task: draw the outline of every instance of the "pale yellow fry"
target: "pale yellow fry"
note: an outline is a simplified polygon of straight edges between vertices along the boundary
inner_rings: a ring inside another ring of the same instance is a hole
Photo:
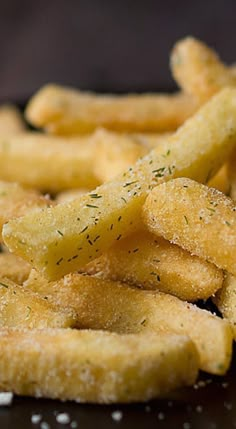
[[[9,104],[2,104],[4,105],[0,105],[0,136],[5,136],[9,135],[16,134],[23,132],[26,130],[26,126],[22,116],[19,110],[16,106]]]
[[[230,195],[233,200],[236,200],[236,150],[234,150],[228,162],[228,174],[230,186]]]
[[[53,205],[53,202],[48,199],[48,197],[45,197],[35,190],[25,188],[17,183],[12,183],[0,181],[0,240],[1,238],[2,225],[10,219],[22,216],[27,213],[37,210],[41,208],[45,208]]]
[[[177,42],[172,51],[170,60],[172,73],[176,81],[185,92],[198,98],[203,102],[209,98],[224,87],[229,86],[236,87],[236,75],[231,70],[231,69],[223,64],[216,53],[210,48],[200,41],[192,37],[188,37]]]
[[[178,387],[193,384],[196,379],[198,370],[198,357],[194,345],[187,337],[167,334],[121,335],[100,331],[57,329],[37,330],[25,331],[9,329],[0,331],[0,347],[1,351],[0,370],[0,388],[22,395],[72,400],[79,402],[112,403],[122,402],[143,401],[161,396]]]
[[[0,278],[0,328],[5,327],[30,328],[46,328],[50,327],[55,328],[67,328],[75,325],[76,319],[76,313],[70,309],[62,309],[58,306],[49,303],[45,297],[41,297],[31,291],[24,288],[14,283],[10,280],[6,278]]]
[[[57,203],[63,203],[72,201],[84,194],[89,192],[89,190],[88,189],[84,189],[80,188],[82,189],[72,189],[58,193],[56,196],[55,201]]]
[[[192,98],[181,93],[166,95],[168,94],[147,94],[139,95],[135,94],[125,95],[100,95],[87,92],[83,92],[75,89],[50,84],[40,89],[30,100],[26,110],[26,117],[30,123],[38,127],[46,128],[48,132],[56,134],[74,134],[87,133],[91,132],[98,127],[103,127],[112,130],[134,132],[152,132],[167,131],[175,129],[180,125],[197,110],[198,105]]]
[[[214,265],[190,254],[179,247],[170,243],[162,238],[156,236],[145,231],[140,231],[129,236],[114,245],[99,258],[92,261],[85,267],[85,271],[101,278],[122,281],[127,283],[136,285],[145,289],[159,290],[176,296],[182,299],[190,301],[195,301],[199,299],[207,299],[213,294],[222,286],[223,278],[223,273]]]
[[[0,253],[0,278],[6,277],[7,278],[18,284],[21,284],[28,278],[31,268],[30,264],[29,264],[25,261],[19,257],[13,254],[9,253]]]
[[[234,337],[236,340],[236,277],[232,275],[227,273],[224,280],[223,287],[217,293],[214,298],[214,302],[222,314],[225,319],[229,321],[232,327],[234,333]]]
[[[230,183],[228,173],[228,163],[225,163],[216,174],[208,183],[208,186],[211,187],[215,188],[227,195],[229,194],[230,190]]]
[[[136,163],[133,167],[112,181],[104,184],[91,193],[81,197],[70,203],[61,205],[11,221],[4,228],[4,240],[8,247],[17,254],[29,261],[50,279],[58,278],[67,273],[82,267],[91,260],[99,256],[116,241],[140,228],[141,220],[141,210],[149,191],[156,185],[173,177],[184,176],[190,177],[200,181],[208,181],[225,161],[235,143],[236,137],[236,90],[225,89],[208,102],[194,117],[189,119],[175,134],[145,157]]]
[[[148,197],[143,208],[143,220],[150,231],[167,239],[196,255],[214,263],[220,268],[224,269],[236,275],[236,207],[233,201],[222,193],[214,189],[185,178],[180,178],[168,182],[155,188]]]
[[[0,179],[10,181],[17,181],[24,185],[34,187],[41,190],[53,192],[58,192],[66,189],[82,187],[92,188],[100,184],[99,180],[95,177],[93,164],[95,160],[93,151],[94,145],[94,140],[87,137],[82,137],[75,139],[68,139],[45,135],[39,133],[30,132],[22,134],[0,138]]]
[[[196,345],[200,358],[200,368],[211,373],[222,374],[226,372],[230,364],[232,352],[232,332],[228,323],[206,311],[198,308],[194,305],[180,300],[173,296],[156,291],[147,291],[130,287],[126,285],[89,276],[84,276],[77,274],[69,275],[57,282],[49,283],[33,270],[29,278],[25,283],[25,287],[29,288],[43,296],[47,296],[49,300],[63,307],[73,308],[77,314],[77,327],[107,330],[123,334],[132,333],[140,333],[147,334],[151,332],[169,331],[189,336]]]

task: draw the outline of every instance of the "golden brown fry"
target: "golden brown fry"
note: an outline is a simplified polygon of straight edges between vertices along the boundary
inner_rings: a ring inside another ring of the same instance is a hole
[[[190,254],[179,247],[170,243],[162,238],[158,237],[145,231],[140,231],[122,240],[114,245],[99,258],[91,262],[85,267],[85,271],[98,277],[106,279],[122,281],[131,284],[136,285],[145,289],[159,290],[176,296],[182,299],[190,301],[195,301],[199,299],[207,299],[213,294],[222,286],[223,278],[223,273],[214,265]]]
[[[10,253],[0,253],[0,278],[6,277],[7,278],[18,284],[18,285],[23,283],[28,277],[31,270],[31,266],[27,262],[15,255]]]
[[[147,94],[139,95],[133,94],[121,96],[113,95],[99,95],[70,88],[50,84],[42,88],[33,96],[28,105],[26,111],[26,117],[29,122],[37,127],[45,128],[50,133],[65,135],[89,133],[98,127],[103,127],[111,130],[131,132],[156,132],[174,130],[196,111],[198,107],[197,103],[192,98],[180,93],[168,95],[164,94]]]
[[[189,119],[175,134],[145,157],[136,163],[133,167],[112,181],[101,186],[91,193],[81,197],[70,203],[61,205],[11,221],[4,228],[4,239],[9,248],[25,259],[31,261],[32,265],[45,274],[49,279],[58,278],[67,273],[82,267],[91,260],[99,256],[116,241],[139,229],[141,222],[140,217],[142,206],[149,191],[156,185],[173,177],[184,176],[190,177],[200,181],[208,181],[224,162],[232,149],[236,139],[236,90],[225,89],[208,102],[194,117]]]
[[[147,334],[151,332],[169,331],[189,336],[196,345],[200,358],[200,368],[213,374],[224,374],[229,366],[232,353],[232,332],[228,323],[206,311],[198,308],[194,305],[180,300],[173,296],[154,291],[147,291],[130,287],[126,285],[89,276],[84,276],[77,274],[66,276],[58,282],[49,283],[33,270],[24,286],[38,293],[42,296],[47,296],[49,300],[62,307],[71,307],[77,312],[77,327],[108,330],[122,334],[133,333],[140,333]]]
[[[23,187],[17,183],[12,183],[0,181],[0,240],[1,238],[2,225],[10,219],[22,216],[27,213],[44,208],[45,208],[50,206],[54,204],[48,198],[43,196],[35,190],[31,189],[27,189]]]
[[[1,351],[0,370],[0,388],[22,395],[53,398],[64,400],[75,400],[79,402],[112,403],[122,402],[143,401],[163,395],[180,386],[193,384],[196,379],[198,370],[198,357],[194,345],[187,337],[167,334],[123,335],[99,331],[82,331],[63,329],[32,330],[28,331],[8,329],[0,331],[0,347]]]
[[[228,163],[224,164],[216,174],[208,183],[207,186],[215,188],[227,195],[229,194],[230,190],[230,183],[228,175]]]
[[[236,75],[231,70],[231,69],[223,64],[216,53],[210,48],[200,41],[192,37],[188,37],[176,43],[171,55],[171,70],[176,81],[185,92],[198,98],[203,102],[209,98],[224,87],[236,87]]]
[[[61,309],[60,307],[48,302],[46,298],[39,296],[31,291],[19,286],[6,278],[0,278],[0,328],[5,327],[30,328],[66,328],[74,326],[76,321],[76,313],[70,309]]]
[[[0,106],[0,137],[4,136],[16,134],[23,132],[26,130],[26,126],[22,116],[19,110],[16,106],[9,104],[4,104]]]
[[[143,208],[143,219],[149,230],[155,234],[160,235],[196,255],[214,263],[219,267],[228,271],[236,275],[236,207],[234,202],[216,189],[205,186],[186,178],[180,178],[168,182],[155,188],[148,197]]]
[[[223,287],[218,292],[214,298],[214,302],[222,314],[225,319],[229,321],[232,327],[234,333],[234,337],[236,340],[236,277],[232,275],[227,273],[224,280]]]

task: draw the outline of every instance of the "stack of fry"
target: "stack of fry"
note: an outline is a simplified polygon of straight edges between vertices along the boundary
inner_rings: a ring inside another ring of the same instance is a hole
[[[0,261],[0,389],[22,395],[99,403],[143,401],[168,394],[171,390],[195,383],[199,370],[218,375],[224,375],[230,366],[233,340],[236,336],[236,206],[236,78],[235,67],[223,64],[215,52],[199,41],[189,37],[174,45],[170,60],[172,73],[180,88],[177,94],[113,95],[97,95],[52,85],[45,86],[33,96],[26,108],[25,119],[38,130],[28,131],[20,113],[14,106],[1,106],[0,113],[0,223],[2,249]],[[212,298],[219,311],[219,316],[197,307],[196,302]]]

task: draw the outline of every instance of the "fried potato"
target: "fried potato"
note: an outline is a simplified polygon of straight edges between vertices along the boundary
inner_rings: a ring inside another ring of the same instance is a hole
[[[5,327],[30,328],[65,328],[74,326],[76,322],[76,313],[70,309],[63,309],[48,302],[46,298],[38,296],[31,291],[19,286],[6,278],[0,278],[0,328]]]
[[[216,189],[217,189],[227,195],[229,195],[230,191],[230,183],[228,173],[228,163],[225,163],[216,174],[208,183],[207,185]]]
[[[34,187],[43,191],[56,192],[72,188],[85,187],[91,189],[99,184],[99,180],[95,176],[91,163],[95,161],[93,151],[94,141],[88,138],[72,139],[65,139],[32,132],[0,138],[0,179],[8,181],[17,181],[24,185]]]
[[[222,193],[213,188],[209,188],[203,185],[186,178],[180,178],[168,182],[155,188],[148,197],[143,208],[143,220],[150,231],[157,235],[159,235],[196,255],[214,263],[220,268],[224,269],[236,275],[236,207],[234,202]]]
[[[62,192],[58,193],[55,198],[55,202],[59,204],[72,201],[81,196],[89,192],[89,190],[88,189],[84,189],[80,188],[82,189],[75,189],[69,190]]]
[[[28,277],[31,270],[31,265],[19,257],[13,254],[9,253],[0,253],[0,278],[6,277],[7,278],[18,284],[22,284]]]
[[[182,89],[188,94],[195,96],[203,102],[209,98],[224,87],[236,87],[236,75],[231,69],[223,64],[216,53],[210,48],[200,41],[192,37],[188,37],[177,42],[172,51],[170,61],[172,73],[175,79]]]
[[[60,306],[72,308],[77,314],[77,327],[107,330],[122,334],[135,333],[163,332],[167,331],[189,336],[196,345],[200,358],[200,368],[213,374],[224,374],[229,366],[232,353],[232,332],[228,323],[206,311],[198,308],[194,305],[180,300],[173,296],[156,291],[148,291],[130,287],[126,285],[93,277],[76,274],[66,276],[58,282],[49,283],[41,276],[33,270],[24,286],[43,296],[47,296],[48,300]]]
[[[51,133],[65,135],[89,133],[98,127],[103,127],[111,130],[131,132],[159,132],[173,130],[178,127],[197,110],[198,106],[196,102],[192,98],[180,93],[168,95],[164,94],[147,94],[139,95],[135,94],[125,95],[99,95],[70,88],[50,84],[40,89],[32,98],[29,102],[26,111],[26,117],[29,122],[37,127],[44,128]]]
[[[75,400],[79,402],[112,403],[138,401],[144,401],[163,395],[179,386],[190,385],[196,380],[198,369],[198,357],[194,345],[187,337],[168,334],[124,335],[99,331],[61,329],[31,330],[4,329],[0,331],[0,347],[1,351],[0,370],[0,389],[9,390],[17,394],[30,396],[53,398],[64,400]]]
[[[213,300],[225,319],[229,321],[232,327],[234,333],[234,337],[236,340],[236,277],[232,275],[227,273],[224,280],[223,287],[217,293]]]
[[[145,157],[139,161],[130,169],[112,181],[104,184],[91,193],[81,197],[72,202],[47,209],[38,213],[29,214],[21,218],[10,221],[4,228],[4,240],[11,251],[31,262],[34,267],[41,271],[50,279],[56,279],[83,266],[91,260],[99,256],[116,241],[139,229],[141,225],[141,210],[149,191],[156,185],[173,177],[186,176],[201,181],[208,181],[225,161],[235,143],[236,137],[236,90],[225,89],[208,102],[194,117],[189,119],[175,134]]]
[[[4,136],[16,134],[23,132],[26,130],[26,125],[21,114],[19,110],[16,106],[9,104],[2,104],[4,105],[0,105],[0,137]]]
[[[17,183],[12,183],[0,181],[0,241],[1,239],[1,233],[3,224],[10,219],[22,216],[27,213],[37,210],[40,208],[45,208],[53,205],[53,202],[49,200],[48,196],[43,196],[37,191],[32,189],[28,189],[23,187]]]
[[[194,301],[201,299],[207,299],[218,290],[222,286],[223,278],[223,273],[216,266],[190,254],[179,247],[170,243],[162,238],[156,236],[145,231],[141,231],[131,235],[115,244],[99,258],[92,261],[85,267],[85,271],[101,278],[121,281],[138,286],[145,289],[159,290],[176,296],[183,300]]]

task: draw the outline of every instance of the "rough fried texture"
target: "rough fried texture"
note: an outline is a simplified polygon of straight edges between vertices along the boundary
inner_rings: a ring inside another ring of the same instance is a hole
[[[228,162],[224,164],[216,174],[208,183],[207,185],[216,189],[217,189],[227,195],[229,195],[231,189],[229,177],[228,172]]]
[[[48,132],[56,134],[63,134],[65,135],[87,133],[91,132],[98,127],[103,127],[112,130],[134,132],[154,132],[174,130],[197,110],[198,105],[192,98],[180,93],[172,95],[160,94],[151,94],[137,95],[133,94],[121,96],[111,95],[99,95],[50,84],[40,89],[30,100],[26,110],[26,116],[29,122],[38,127],[46,128]]]
[[[0,278],[6,277],[7,278],[20,285],[21,284],[27,279],[31,270],[31,265],[19,257],[15,255],[8,252],[4,253],[0,253]]]
[[[236,87],[236,76],[232,71],[221,62],[217,54],[210,48],[200,41],[191,37],[188,37],[177,42],[172,51],[170,60],[172,73],[175,79],[182,89],[187,93],[196,96],[200,101],[204,102],[218,91],[225,87],[229,86]]]
[[[184,176],[190,177],[200,181],[208,181],[225,161],[236,140],[236,90],[225,89],[206,104],[194,117],[189,119],[175,134],[145,157],[136,163],[133,167],[112,181],[104,184],[91,193],[81,197],[72,202],[23,217],[19,220],[10,221],[4,228],[4,240],[11,250],[29,261],[50,279],[58,278],[67,273],[78,269],[91,260],[99,256],[116,241],[140,228],[140,217],[142,206],[149,191],[156,185],[173,177]]]
[[[155,188],[148,197],[143,209],[143,220],[150,231],[182,247],[190,252],[216,264],[220,268],[224,269],[236,275],[236,207],[234,202],[223,194],[215,189],[200,184],[189,179],[181,178],[170,181]]]
[[[63,310],[58,306],[49,303],[45,297],[41,297],[29,290],[24,289],[6,278],[0,278],[0,328],[5,327],[30,328],[67,328],[75,325],[76,315],[74,311],[65,309]]]
[[[43,197],[40,193],[35,190],[25,188],[17,183],[12,183],[0,181],[0,241],[1,239],[1,233],[3,224],[10,219],[22,216],[25,214],[39,209],[48,207],[54,203],[47,198],[48,197]]]
[[[236,339],[236,277],[227,273],[226,274],[222,289],[218,292],[214,298],[214,302],[222,314],[225,319],[229,321],[232,327],[234,334],[234,338]]]
[[[227,165],[228,167],[228,174],[230,186],[230,195],[232,199],[236,201],[236,167],[235,169],[236,163],[236,151],[235,148],[231,156]]]
[[[198,368],[198,355],[192,342],[185,336],[179,336],[167,334],[125,335],[120,335],[99,331],[79,331],[66,329],[36,330],[26,331],[10,330],[0,330],[0,348],[1,352],[0,367],[0,389],[9,390],[22,395],[41,397],[56,398],[63,400],[75,400],[79,402],[112,403],[138,401],[143,401],[160,396],[180,386],[192,384],[196,379]]]
[[[200,368],[213,374],[224,374],[229,367],[232,353],[232,332],[228,323],[206,311],[198,308],[173,296],[154,291],[146,291],[129,287],[125,285],[92,277],[76,274],[67,276],[58,282],[49,283],[33,270],[24,286],[43,296],[47,296],[49,300],[60,306],[73,308],[77,314],[77,327],[107,330],[122,334],[133,333],[142,333],[147,334],[151,332],[169,331],[184,335],[188,335],[196,345],[200,358]]]
[[[179,247],[170,243],[162,238],[156,236],[145,231],[140,231],[120,241],[113,246],[99,258],[89,263],[84,270],[90,274],[95,274],[101,278],[121,281],[138,286],[145,289],[159,290],[176,296],[182,299],[190,301],[209,298],[213,294],[222,286],[223,278],[223,273],[216,266],[190,254]]]

